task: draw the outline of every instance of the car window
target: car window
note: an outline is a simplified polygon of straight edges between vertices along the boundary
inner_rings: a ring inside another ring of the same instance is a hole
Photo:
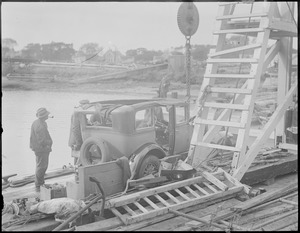
[[[186,117],[186,113],[185,108],[184,106],[177,106],[176,109],[176,124],[178,124],[183,123],[187,121]]]
[[[86,122],[87,122],[87,126],[107,127],[112,127],[112,125],[111,114],[109,114],[107,118],[104,117],[102,113],[101,114],[93,113],[87,113],[89,114],[85,114]]]
[[[151,108],[147,108],[147,109],[140,110],[136,112],[135,119],[135,123],[136,129],[147,128],[152,127],[154,125],[153,116]]]

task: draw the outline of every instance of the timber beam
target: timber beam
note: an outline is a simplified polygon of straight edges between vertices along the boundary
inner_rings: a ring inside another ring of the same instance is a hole
[[[264,128],[261,133],[256,139],[247,152],[245,158],[246,158],[241,164],[234,172],[233,170],[233,177],[237,179],[237,180],[241,180],[241,179],[250,166],[252,162],[253,162],[261,147],[264,143],[269,137],[273,130],[275,129],[278,122],[284,115],[286,110],[291,104],[293,100],[293,96],[297,90],[298,86],[297,82],[289,91],[286,96],[284,100],[276,109],[272,116],[268,122],[264,127]]]

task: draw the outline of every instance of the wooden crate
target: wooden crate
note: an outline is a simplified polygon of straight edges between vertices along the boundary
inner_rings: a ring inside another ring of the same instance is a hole
[[[123,172],[121,167],[114,161],[110,162],[82,167],[79,167],[78,171],[79,175],[79,183],[77,188],[80,190],[76,194],[76,198],[83,198],[88,196],[91,194],[99,193],[100,192],[96,184],[88,180],[91,175],[96,178],[100,183],[104,191],[106,196],[108,196],[120,192],[124,191],[123,178]]]
[[[50,200],[56,198],[67,197],[66,187],[64,187],[60,189],[55,189],[47,188],[43,186],[41,186],[40,191],[40,199],[43,200]]]

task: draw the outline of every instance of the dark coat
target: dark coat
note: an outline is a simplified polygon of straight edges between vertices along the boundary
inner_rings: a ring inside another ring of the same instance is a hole
[[[40,119],[38,119],[34,121],[31,127],[30,144],[30,148],[35,152],[51,152],[52,150],[51,148],[53,143],[52,139],[48,131],[47,124],[46,122]]]

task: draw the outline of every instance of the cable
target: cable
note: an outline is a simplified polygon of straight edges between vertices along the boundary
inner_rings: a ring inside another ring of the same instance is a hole
[[[291,9],[287,1],[286,3],[287,5],[291,14],[292,18],[294,22],[297,27],[296,26],[297,29],[297,33],[298,31],[298,26],[296,21],[294,17],[294,14],[293,14]]]
[[[80,63],[81,64],[93,58],[99,54],[103,49],[103,47],[100,51],[91,57],[85,60]]]

